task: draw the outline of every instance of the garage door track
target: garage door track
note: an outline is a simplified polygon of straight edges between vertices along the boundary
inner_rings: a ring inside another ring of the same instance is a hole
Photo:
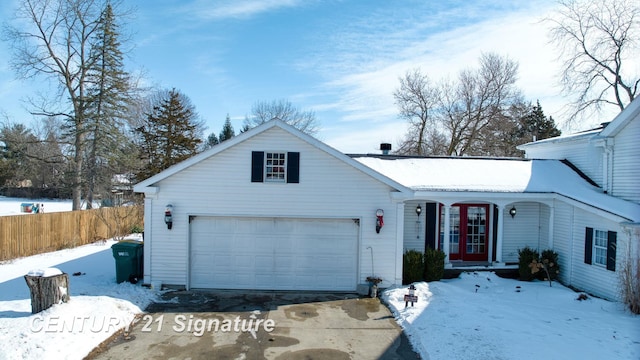
[[[119,335],[93,353],[89,358],[100,359],[315,359],[419,359],[388,309],[379,300],[348,294],[235,291],[176,291],[164,293],[162,302],[151,304],[129,331]]]

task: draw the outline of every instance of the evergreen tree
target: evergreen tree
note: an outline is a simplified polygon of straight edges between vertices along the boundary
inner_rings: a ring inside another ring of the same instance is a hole
[[[556,126],[555,122],[552,117],[546,118],[538,99],[536,105],[532,106],[529,112],[520,119],[519,124],[520,125],[516,136],[520,139],[520,144],[524,143],[560,136],[561,132]]]
[[[208,149],[209,149],[216,145],[220,142],[218,138],[215,133],[211,133],[207,138],[207,140],[205,144],[205,150]]]
[[[220,143],[224,141],[228,140],[235,136],[235,132],[231,124],[231,122],[229,114],[228,113],[225,122],[221,131],[219,135],[219,141]]]
[[[175,164],[184,160],[197,153],[199,147],[202,142],[201,138],[204,126],[199,119],[194,107],[188,97],[173,89],[158,97],[158,103],[154,105],[152,111],[146,115],[146,120],[142,126],[138,127],[136,131],[140,136],[140,145],[141,155],[145,163],[144,168],[135,177],[140,180],[150,177]]]
[[[19,76],[26,78],[37,76],[46,77],[59,86],[56,93],[42,95],[42,101],[32,102],[32,113],[51,118],[61,117],[64,122],[68,146],[65,150],[70,156],[67,181],[72,193],[72,209],[76,210],[80,209],[86,167],[84,163],[88,154],[85,149],[87,133],[90,129],[89,118],[93,117],[88,113],[89,95],[88,91],[95,82],[89,74],[93,65],[92,53],[93,39],[99,25],[99,20],[105,7],[105,0],[66,0],[32,1],[18,1],[14,25],[6,25],[4,34],[14,54],[12,63]]]
[[[87,207],[91,208],[94,198],[94,193],[100,189],[107,194],[110,189],[112,179],[116,171],[131,153],[122,151],[129,148],[126,144],[129,140],[124,134],[126,112],[130,98],[129,74],[124,70],[123,55],[120,46],[118,27],[111,4],[108,1],[99,19],[97,28],[91,48],[91,66],[88,73],[90,85],[87,103],[87,138],[85,166],[85,179]]]

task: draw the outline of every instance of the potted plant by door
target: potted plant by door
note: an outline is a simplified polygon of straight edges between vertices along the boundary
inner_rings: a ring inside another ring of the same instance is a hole
[[[370,296],[373,298],[377,298],[378,284],[382,282],[382,278],[374,276],[370,276],[366,278],[366,280],[370,286]]]

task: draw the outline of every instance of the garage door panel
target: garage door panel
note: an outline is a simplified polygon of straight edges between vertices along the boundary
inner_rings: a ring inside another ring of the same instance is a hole
[[[294,290],[355,290],[357,273],[358,224],[349,219],[326,220],[322,219],[272,219],[250,218],[196,217],[191,224],[190,286],[195,288],[271,289]]]

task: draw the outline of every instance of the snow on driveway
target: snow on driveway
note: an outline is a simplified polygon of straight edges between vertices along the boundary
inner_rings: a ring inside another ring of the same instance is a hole
[[[383,298],[390,306],[398,323],[403,327],[415,349],[426,359],[592,359],[640,359],[640,316],[631,314],[621,303],[607,301],[591,297],[583,301],[577,300],[579,294],[555,282],[551,288],[548,282],[521,282],[516,280],[500,278],[493,273],[462,273],[460,278],[427,283],[416,283],[418,303],[405,309],[404,295],[408,287],[389,289],[383,293]]]

